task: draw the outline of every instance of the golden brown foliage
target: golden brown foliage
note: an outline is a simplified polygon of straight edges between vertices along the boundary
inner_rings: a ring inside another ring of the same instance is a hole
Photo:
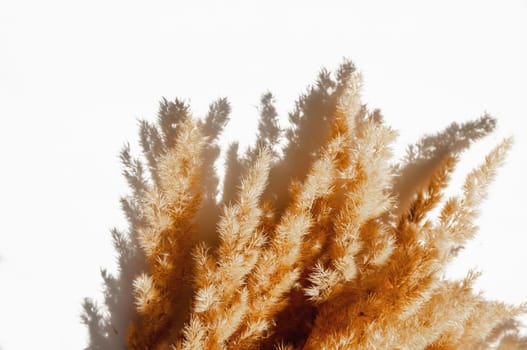
[[[353,68],[341,72],[342,86],[336,89],[339,95],[327,121],[329,133],[303,176],[291,178],[288,196],[268,191],[274,167],[284,167],[283,159],[263,137],[246,157],[247,168],[231,201],[223,200],[217,204],[223,211],[216,225],[217,245],[206,243],[195,233],[201,222],[195,220],[202,198],[201,163],[207,138],[201,124],[188,117],[181,121],[170,145],[156,161],[156,181],[149,184],[142,196],[143,223],[138,231],[138,240],[150,269],[134,279],[135,301],[139,316],[128,328],[128,346],[132,349],[288,349],[519,349],[525,347],[525,339],[520,337],[512,320],[527,309],[486,300],[472,288],[477,273],[470,272],[461,282],[443,278],[445,265],[476,231],[477,206],[486,195],[487,188],[511,145],[511,139],[506,139],[490,152],[483,163],[467,176],[461,195],[443,201],[442,194],[459,157],[458,152],[443,152],[434,159],[433,172],[424,179],[425,185],[413,186],[411,195],[394,190],[394,175],[404,173],[405,164],[393,167],[391,149],[396,133],[384,123],[378,111],[368,112],[360,102],[361,77]],[[273,128],[273,141],[278,137],[277,125],[267,121]],[[439,206],[438,218],[432,217],[432,210]],[[278,202],[278,198],[286,198],[288,203]],[[236,163],[243,169],[242,160]]]

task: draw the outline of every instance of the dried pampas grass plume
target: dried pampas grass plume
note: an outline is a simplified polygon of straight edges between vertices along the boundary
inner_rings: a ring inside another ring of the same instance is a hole
[[[472,289],[478,274],[470,271],[462,281],[445,280],[444,267],[476,232],[477,209],[513,141],[506,139],[492,150],[481,165],[468,174],[460,196],[444,199],[443,193],[464,147],[493,130],[495,122],[488,114],[478,121],[449,127],[441,134],[423,139],[404,160],[394,166],[391,148],[397,133],[385,124],[379,111],[368,111],[361,101],[362,77],[347,60],[334,75],[322,70],[316,85],[302,95],[290,117],[291,126],[285,131],[279,127],[271,93],[263,95],[258,140],[241,158],[236,145],[230,146],[222,198],[218,200],[218,188],[212,165],[219,153],[216,141],[231,109],[224,98],[212,105],[204,121],[195,120],[184,103],[163,101],[158,124],[141,123],[141,141],[148,168],[130,157],[128,148],[123,151],[122,160],[133,195],[122,203],[132,225],[127,235],[115,233],[121,271],[119,278],[105,278],[116,288],[105,287],[110,316],[105,316],[87,299],[83,319],[90,329],[90,349],[114,348],[191,350],[250,349],[304,350],[335,349],[526,349],[515,317],[527,311],[527,305],[514,306],[487,300]],[[131,305],[126,322],[113,323],[120,311],[114,305]],[[285,137],[281,152],[276,146]],[[113,326],[115,336],[107,331]]]

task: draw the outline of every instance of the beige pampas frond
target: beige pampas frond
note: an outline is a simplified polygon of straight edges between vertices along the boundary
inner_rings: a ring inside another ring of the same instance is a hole
[[[236,331],[248,309],[248,290],[245,286],[245,279],[248,273],[253,270],[259,256],[259,252],[265,241],[264,233],[259,229],[260,219],[263,212],[260,207],[260,197],[265,188],[271,160],[271,156],[269,150],[263,149],[246,177],[242,180],[237,201],[234,205],[226,207],[218,225],[220,241],[216,258],[208,256],[206,251],[201,247],[196,256],[199,263],[194,281],[197,288],[194,306],[194,314],[191,319],[200,320],[207,340],[195,347],[196,339],[186,337],[182,347],[189,349],[214,348],[223,348],[225,342]]]
[[[484,163],[470,173],[466,179],[463,188],[463,198],[450,198],[442,209],[440,217],[440,224],[434,234],[437,244],[443,244],[444,254],[448,255],[457,248],[473,237],[477,229],[473,222],[477,215],[477,205],[486,197],[488,185],[496,175],[496,170],[504,161],[507,152],[512,145],[512,139],[508,138],[503,141],[487,155]],[[445,256],[445,260],[449,257]]]
[[[184,307],[179,299],[184,293],[184,285],[188,285],[191,257],[190,251],[195,241],[192,224],[192,219],[199,207],[200,191],[197,187],[199,181],[200,155],[205,139],[194,121],[190,117],[183,122],[175,140],[174,147],[165,154],[158,162],[159,183],[157,188],[148,189],[144,203],[147,225],[139,231],[139,244],[143,249],[151,268],[149,275],[142,274],[134,282],[136,301],[140,315],[138,322],[130,326],[128,340],[131,348],[149,348],[152,341],[163,334],[167,334],[173,326],[178,312],[177,308]]]
[[[311,213],[312,206],[317,199],[330,194],[336,173],[335,164],[342,146],[343,138],[337,137],[328,144],[320,158],[315,162],[302,185],[302,189],[293,194],[293,202],[286,210],[271,237],[268,246],[264,248],[252,274],[248,279],[248,287],[251,298],[248,314],[244,325],[232,341],[232,348],[257,348],[256,342],[269,328],[273,321],[274,316],[284,309],[287,301],[284,297],[296,284],[300,276],[301,271],[299,266],[302,260],[302,242],[312,226],[313,220]]]
[[[205,152],[207,140],[214,141],[226,116],[208,117],[206,122],[196,122],[183,105],[177,104],[172,107],[183,114],[175,124],[163,118],[161,125],[165,147],[154,147],[161,138],[156,128],[145,124],[149,137],[145,142],[152,181],[141,180],[142,168],[126,174],[142,189],[137,191],[139,220],[135,241],[144,253],[147,269],[132,281],[138,317],[130,323],[127,342],[130,349],[215,350],[275,349],[280,350],[363,349],[524,349],[526,342],[519,332],[515,317],[527,311],[526,305],[514,306],[487,300],[472,289],[478,273],[470,272],[459,282],[444,278],[445,266],[475,233],[478,207],[512,143],[510,139],[505,140],[489,153],[484,163],[467,175],[461,195],[443,201],[443,194],[464,147],[493,129],[496,120],[486,115],[477,122],[451,126],[443,133],[423,140],[402,163],[394,165],[391,148],[397,133],[385,124],[379,111],[369,111],[361,102],[362,77],[348,61],[339,69],[335,82],[325,70],[316,86],[300,99],[290,119],[293,125],[284,132],[287,143],[282,154],[275,144],[283,134],[277,123],[271,93],[264,95],[258,142],[239,159],[236,144],[229,149],[227,176],[222,199],[214,202],[215,187],[199,177],[212,173],[211,150]],[[328,131],[313,150],[305,138],[316,134],[317,128]],[[400,177],[412,172],[417,183],[405,183]],[[420,177],[413,171],[424,164],[430,164]],[[280,193],[286,180],[289,184],[289,193]],[[126,164],[133,165],[126,152]],[[455,143],[449,148],[445,140]]]

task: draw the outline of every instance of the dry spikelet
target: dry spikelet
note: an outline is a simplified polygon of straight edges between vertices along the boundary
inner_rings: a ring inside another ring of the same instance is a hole
[[[158,291],[155,288],[151,277],[145,274],[140,274],[134,281],[133,286],[136,299],[135,301],[137,309],[140,313],[146,313],[153,304],[158,301],[159,295]]]

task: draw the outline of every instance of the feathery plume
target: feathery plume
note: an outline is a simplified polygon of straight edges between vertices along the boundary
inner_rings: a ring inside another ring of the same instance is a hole
[[[272,93],[262,95],[257,141],[242,157],[235,142],[228,150],[222,197],[218,198],[218,182],[213,165],[219,154],[218,137],[228,119],[230,107],[224,98],[213,103],[203,121],[194,121],[188,105],[180,100],[161,102],[157,123],[140,122],[140,141],[145,161],[131,157],[129,145],[120,152],[124,176],[133,192],[121,201],[131,228],[128,233],[112,230],[122,275],[116,278],[103,271],[107,305],[122,305],[126,300],[135,310],[124,314],[128,322],[127,345],[129,349],[186,350],[273,349],[277,350],[362,349],[524,349],[526,341],[515,318],[527,311],[527,305],[513,306],[486,299],[472,287],[479,273],[469,272],[465,278],[455,282],[444,277],[445,266],[476,232],[477,209],[513,141],[506,139],[490,152],[483,163],[467,175],[461,195],[443,201],[443,194],[463,149],[495,128],[495,120],[487,115],[476,121],[451,125],[440,134],[422,139],[399,164],[393,164],[391,147],[397,133],[385,124],[379,110],[370,111],[361,101],[362,78],[350,61],[345,61],[334,75],[323,69],[316,83],[300,97],[289,117],[291,126],[283,131],[279,126]],[[107,317],[93,301],[86,299],[82,319],[90,330],[90,349],[119,348],[119,341],[110,342],[109,334],[118,316]],[[123,285],[127,295],[110,304]],[[117,324],[122,333],[124,320]],[[286,145],[280,150],[281,136]]]

